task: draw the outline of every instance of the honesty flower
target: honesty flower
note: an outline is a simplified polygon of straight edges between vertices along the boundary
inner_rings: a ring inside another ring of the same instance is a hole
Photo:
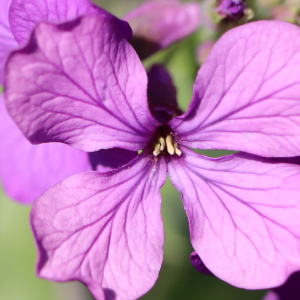
[[[258,22],[238,27],[227,33],[218,41],[200,70],[195,83],[193,99],[188,112],[162,124],[150,112],[147,101],[147,75],[137,55],[128,42],[131,36],[130,28],[123,22],[108,14],[102,14],[79,18],[63,25],[39,24],[32,34],[30,41],[23,49],[13,52],[7,63],[6,102],[9,112],[27,137],[34,143],[47,142],[62,142],[87,152],[117,147],[133,151],[144,150],[126,165],[108,173],[85,172],[72,176],[53,187],[36,200],[30,216],[39,251],[38,273],[41,277],[58,281],[79,280],[86,284],[97,298],[135,299],[149,290],[157,279],[163,257],[163,226],[160,212],[161,198],[159,191],[168,173],[173,183],[182,194],[185,209],[188,216],[193,247],[207,268],[216,276],[238,287],[249,288],[267,288],[282,284],[290,274],[300,268],[300,189],[299,185],[300,167],[294,164],[280,163],[272,157],[297,156],[300,152],[300,66],[300,29],[292,24],[269,21]],[[245,152],[215,159],[200,155],[187,148],[240,150]]]
[[[145,58],[159,50],[167,47],[171,44],[191,34],[201,24],[199,23],[204,21],[204,16],[200,16],[200,8],[199,3],[191,2],[182,4],[177,0],[161,0],[159,1],[146,1],[140,6],[126,15],[124,16],[124,20],[128,21],[133,31],[133,37],[130,43],[132,44],[141,59]]]
[[[159,50],[167,47],[173,43],[189,35],[197,29],[201,20],[199,3],[194,2],[182,3],[177,0],[166,0],[154,1],[148,0],[124,16],[124,20],[128,21],[133,30],[133,37],[132,42],[136,51],[138,52],[141,58],[145,58]],[[12,0],[12,4],[10,10],[10,22],[13,29],[16,40],[20,43],[26,42],[28,33],[42,20],[48,20],[56,23],[73,19],[78,16],[97,13],[101,13],[102,9],[88,0],[48,0],[44,1],[26,0]]]
[[[94,162],[97,161],[96,168],[102,170],[106,168],[110,169],[128,162],[123,156],[124,151],[116,148],[114,155],[118,153],[120,157],[113,162],[104,151],[90,154],[90,158],[84,153],[61,144],[31,145],[16,126],[7,113],[1,96],[0,101],[1,126],[0,131],[1,140],[0,145],[1,149],[0,160],[0,177],[7,194],[14,199],[24,204],[31,204],[33,200],[54,184],[73,174],[91,169],[91,161],[95,168]],[[83,0],[38,1],[34,0],[1,0],[4,7],[0,13],[0,84],[3,84],[4,70],[4,63],[8,54],[19,45],[25,44],[32,29],[40,22],[44,20],[56,23],[73,19],[78,16],[102,13],[102,9],[89,1]],[[145,44],[149,38],[154,43],[153,37],[158,30],[160,35],[155,38],[156,51],[163,48],[194,31],[199,24],[199,7],[196,3],[182,4],[175,0],[166,0],[154,4],[150,1],[132,12],[129,18],[134,22],[138,19],[143,28],[148,30],[143,35],[144,43],[140,42],[138,50],[145,53]],[[153,7],[161,9],[160,19],[152,23],[151,31],[149,27],[149,16],[153,16]],[[127,151],[124,153],[131,157],[135,156]],[[186,26],[181,26],[184,20]],[[139,18],[142,13],[143,19]],[[155,29],[152,24],[156,24]],[[180,30],[177,28],[185,28]]]

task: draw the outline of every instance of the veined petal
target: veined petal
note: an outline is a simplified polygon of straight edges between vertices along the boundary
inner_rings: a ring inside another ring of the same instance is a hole
[[[150,114],[147,102],[147,75],[138,57],[126,39],[130,37],[130,29],[127,23],[108,14],[92,15],[79,18],[74,21],[60,25],[42,23],[37,26],[28,45],[21,50],[13,52],[7,62],[6,98],[8,110],[17,124],[32,143],[53,142],[64,142],[76,148],[86,151],[93,151],[116,147],[132,150],[139,150],[144,148],[155,130],[157,121]]]
[[[166,178],[166,165],[163,159],[159,160],[153,156],[141,154],[132,162],[121,170],[104,173],[88,172],[77,174],[65,180],[53,187],[35,201],[31,215],[31,219],[40,254],[38,265],[38,272],[41,277],[57,281],[80,280],[88,286],[98,300],[102,288],[108,293],[115,295],[115,299],[135,299],[145,293],[151,288],[158,276],[163,257],[163,242],[164,238],[162,222],[160,211],[161,203],[160,189]]]
[[[300,28],[289,23],[274,21],[259,21],[235,28],[226,33],[216,44],[208,58],[198,73],[194,88],[194,97],[188,112],[183,116],[175,118],[171,123],[182,143],[193,148],[238,150],[267,157],[282,157],[299,155],[300,147]]]
[[[79,16],[86,14],[101,13],[103,10],[88,0],[41,0],[37,1],[33,0],[12,0],[9,12],[9,17],[13,33],[19,44],[23,45],[27,40],[33,28],[42,21],[49,21],[59,23],[72,20]]]
[[[200,23],[200,7],[199,3],[191,2],[183,4],[176,0],[163,0],[159,1],[147,1],[124,17],[124,20],[128,21],[133,30],[133,38],[131,43],[139,55],[141,59],[145,58],[159,50],[166,47],[175,42],[189,35],[196,30]]]
[[[268,288],[282,284],[292,272],[300,268],[300,188],[299,184],[300,172],[300,166],[291,164],[278,163],[274,160],[241,153],[216,159],[205,157],[185,148],[181,147],[183,154],[180,158],[172,159],[168,167],[171,180],[182,194],[185,209],[188,216],[193,247],[207,268],[215,275],[234,286],[251,289]]]
[[[9,8],[11,3],[11,0],[1,0],[0,21],[0,85],[2,85],[4,81],[4,65],[7,57],[11,50],[15,48],[17,44],[11,31],[11,30],[8,17]]]
[[[88,154],[84,152],[75,149],[63,144],[54,143],[38,145],[31,145],[21,132],[13,122],[7,112],[3,101],[3,97],[0,97],[0,118],[1,122],[0,131],[0,180],[3,185],[5,192],[13,199],[23,204],[31,204],[35,199],[52,186],[62,180],[74,174],[85,171],[91,170]]]

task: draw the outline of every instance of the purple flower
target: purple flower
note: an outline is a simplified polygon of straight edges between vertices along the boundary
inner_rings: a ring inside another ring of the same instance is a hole
[[[244,0],[220,0],[216,1],[218,2],[216,10],[222,17],[228,21],[234,21],[234,22],[239,20],[245,16],[245,10],[247,6]]]
[[[200,15],[200,8],[199,3],[191,2],[182,4],[177,0],[162,0],[158,1],[147,1],[143,4],[125,16],[124,20],[128,21],[133,31],[133,38],[131,42],[141,59],[143,59],[154,53],[159,49],[168,47],[171,44],[185,37],[195,31],[202,21]]]
[[[267,288],[282,284],[292,272],[300,269],[300,189],[299,185],[300,167],[294,164],[281,163],[273,157],[297,156],[300,151],[300,67],[300,28],[287,23],[264,21],[238,27],[228,32],[218,41],[197,75],[192,102],[188,112],[163,124],[151,114],[147,101],[148,77],[138,56],[128,42],[132,32],[127,24],[108,14],[83,17],[62,25],[40,24],[36,27],[29,42],[23,49],[13,52],[7,63],[6,92],[6,103],[10,113],[25,135],[34,143],[62,142],[87,152],[117,147],[131,151],[144,150],[125,166],[106,173],[85,172],[74,175],[54,186],[36,200],[30,216],[39,251],[38,273],[41,277],[57,281],[80,280],[88,286],[97,299],[135,299],[148,291],[157,279],[163,258],[163,226],[160,212],[161,202],[160,190],[168,173],[173,183],[182,194],[184,205],[189,221],[192,245],[204,264],[213,274],[235,286],[253,289]],[[187,147],[206,149],[226,149],[244,151],[237,154],[214,159],[196,153]]]
[[[24,137],[7,113],[1,95],[0,102],[1,126],[0,131],[1,138],[0,143],[1,150],[0,157],[0,177],[7,194],[16,201],[25,204],[29,204],[46,190],[59,181],[73,174],[91,169],[90,162],[98,170],[108,170],[124,164],[128,159],[134,157],[135,153],[119,149],[115,149],[113,153],[114,161],[104,149],[99,152],[87,154],[61,144],[49,144],[32,146]],[[0,84],[3,84],[4,72],[4,63],[9,53],[19,45],[25,44],[31,31],[39,22],[44,20],[56,23],[73,19],[81,15],[101,13],[102,9],[86,0],[37,1],[33,0],[3,0],[4,8],[0,13]],[[143,16],[145,23],[142,28],[149,26],[146,21],[148,15],[153,16],[153,8],[164,7],[160,15],[160,19],[155,21],[156,27],[147,30],[152,38],[157,29],[161,35],[155,39],[158,50],[181,38],[195,30],[199,23],[199,11],[197,4],[182,5],[178,2],[170,0],[153,4],[149,2],[139,9],[133,11],[129,18],[133,21],[137,19],[142,22],[139,16]],[[178,31],[184,19],[187,25]],[[140,43],[141,49],[145,49],[144,45]],[[122,157],[116,158],[117,153]],[[147,34],[143,38],[147,40]],[[180,9],[181,13],[177,14]]]

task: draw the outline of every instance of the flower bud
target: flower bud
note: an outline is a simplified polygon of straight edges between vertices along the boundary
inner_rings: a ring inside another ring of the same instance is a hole
[[[220,18],[225,21],[236,22],[245,17],[247,17],[247,13],[248,9],[247,10],[247,5],[244,0],[217,0],[217,5],[216,10],[219,15],[219,19]]]

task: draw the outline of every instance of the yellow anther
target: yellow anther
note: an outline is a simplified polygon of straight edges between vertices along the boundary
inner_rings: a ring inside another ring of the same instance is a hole
[[[175,142],[174,144],[175,152],[176,155],[181,156],[182,152],[179,148],[178,145],[179,144]]]
[[[170,155],[174,155],[175,151],[175,150],[172,143],[173,142],[171,134],[170,136],[169,134],[166,138],[166,143],[167,151]]]
[[[160,143],[159,143],[155,144],[155,145],[153,153],[154,156],[158,156],[159,155],[161,151],[160,150]]]
[[[166,143],[163,137],[160,137],[159,139],[160,147],[160,151],[163,151],[165,149]]]
[[[166,152],[171,155],[177,154],[176,155],[180,156],[182,153],[178,146],[178,142],[174,142],[172,133],[170,134],[166,134],[164,138],[162,135],[160,135],[158,136],[156,141],[155,141],[153,146],[154,148],[153,154],[154,156],[158,156],[162,151],[164,155]]]

